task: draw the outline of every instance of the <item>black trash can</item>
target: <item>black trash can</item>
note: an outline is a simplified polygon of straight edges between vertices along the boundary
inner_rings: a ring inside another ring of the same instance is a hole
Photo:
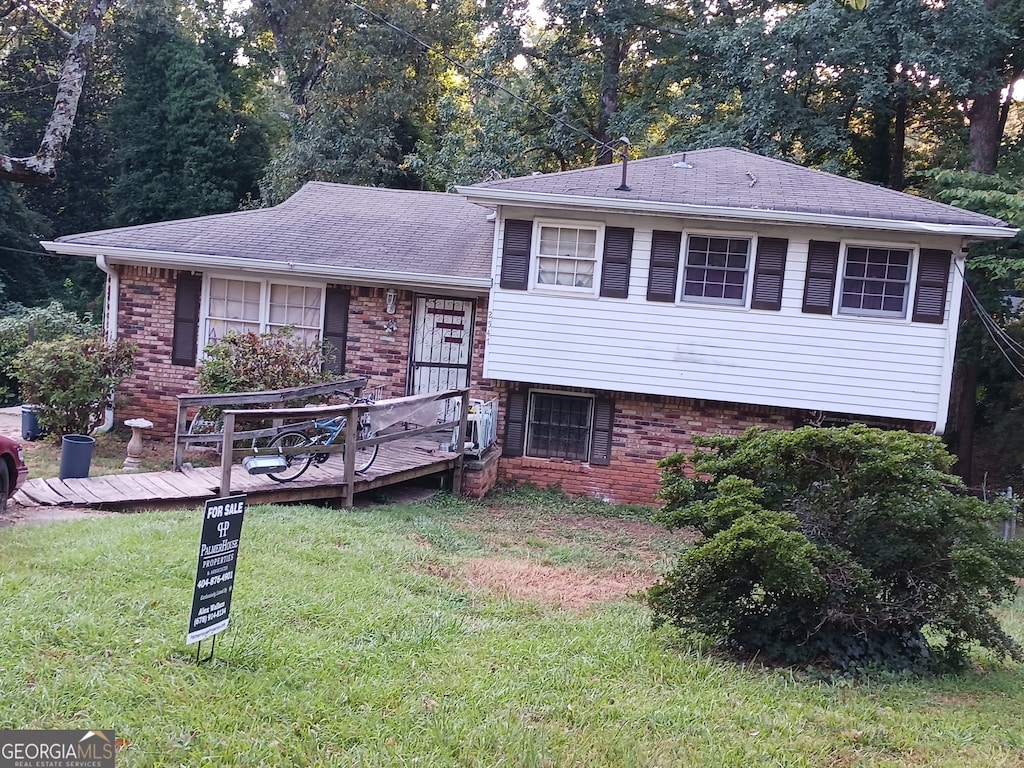
[[[21,405],[21,425],[22,439],[29,441],[36,441],[41,435],[42,432],[34,405]]]
[[[62,441],[61,458],[59,476],[61,480],[68,478],[83,478],[88,477],[93,449],[95,442],[94,438],[83,435],[64,435]]]

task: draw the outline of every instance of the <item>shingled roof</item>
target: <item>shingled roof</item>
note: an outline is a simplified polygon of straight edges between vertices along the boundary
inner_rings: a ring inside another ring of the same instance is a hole
[[[512,201],[516,195],[534,198],[540,194],[579,202],[590,198],[595,206],[637,210],[639,203],[702,207],[747,212],[747,218],[773,219],[772,214],[801,214],[814,216],[911,222],[964,227],[999,227],[1014,231],[998,219],[892,190],[732,148],[713,148],[628,161],[626,177],[627,190],[621,190],[623,167],[619,164],[486,182],[457,190],[480,202]]]
[[[494,226],[488,211],[458,195],[310,182],[283,203],[269,208],[120,228],[61,237],[47,247],[58,252],[107,252],[111,256],[157,254],[170,266],[183,263],[201,265],[204,259],[222,266],[237,259],[240,265],[287,268],[326,276],[377,271],[409,275],[413,282],[444,282],[443,278],[454,277],[489,285]]]

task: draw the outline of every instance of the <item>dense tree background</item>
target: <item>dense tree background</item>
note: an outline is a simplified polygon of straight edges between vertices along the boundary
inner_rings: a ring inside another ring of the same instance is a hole
[[[311,179],[440,191],[494,177],[614,162],[626,135],[634,157],[709,146],[735,146],[979,210],[1024,226],[1024,3],[1014,0],[871,0],[860,10],[846,0],[689,0],[659,5],[633,0],[492,0],[482,3],[465,0],[261,0],[229,4],[212,0],[45,0],[30,4],[0,1],[0,158],[34,154],[53,108],[62,66],[88,9],[111,5],[90,56],[75,123],[51,185],[0,184],[0,304],[8,313],[58,299],[78,312],[97,311],[102,276],[91,263],[43,255],[37,241],[73,232],[274,204]],[[952,446],[969,464],[974,445],[998,446],[1000,481],[1023,480],[1024,430],[1006,430],[1024,410],[1024,367],[1010,342],[1022,336],[1015,293],[1023,292],[1024,248],[1018,241],[973,252],[967,276],[981,304],[970,309],[961,344]],[[994,317],[1006,338],[991,334],[981,318]]]

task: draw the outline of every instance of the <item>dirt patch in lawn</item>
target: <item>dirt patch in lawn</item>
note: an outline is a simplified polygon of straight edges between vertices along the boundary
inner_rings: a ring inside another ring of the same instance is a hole
[[[456,530],[474,537],[486,553],[433,571],[437,575],[463,584],[467,587],[514,599],[534,602],[569,610],[582,610],[592,605],[624,599],[642,592],[655,583],[670,567],[691,538],[689,534],[670,532],[654,523],[595,514],[561,513],[543,509],[492,507],[452,521]]]
[[[615,601],[643,591],[653,583],[652,577],[634,573],[592,573],[585,570],[496,557],[484,557],[470,560],[460,565],[457,571],[458,578],[471,589],[483,590],[503,597],[536,602],[571,610],[582,610],[594,604]]]

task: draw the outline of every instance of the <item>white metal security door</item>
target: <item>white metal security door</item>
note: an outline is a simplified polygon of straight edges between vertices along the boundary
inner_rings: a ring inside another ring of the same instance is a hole
[[[434,297],[417,297],[411,361],[412,395],[464,387],[468,385],[470,368],[474,310],[474,300]]]

